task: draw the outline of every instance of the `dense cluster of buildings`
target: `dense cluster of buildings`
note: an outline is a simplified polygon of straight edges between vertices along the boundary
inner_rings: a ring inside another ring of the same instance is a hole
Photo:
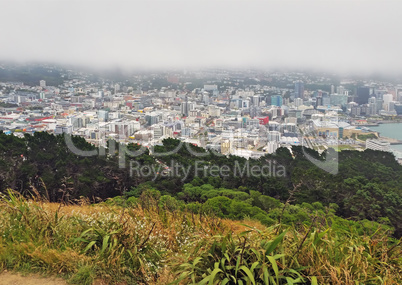
[[[358,121],[371,116],[396,116],[402,114],[402,87],[370,82],[354,90],[348,89],[344,85],[351,86],[348,82],[343,85],[333,86],[327,91],[305,87],[316,83],[293,75],[275,74],[267,76],[263,79],[253,79],[257,84],[244,84],[237,86],[247,78],[237,79],[228,75],[217,77],[215,81],[205,80],[204,85],[190,89],[184,88],[192,82],[180,83],[178,76],[166,75],[170,84],[158,88],[143,90],[137,86],[131,86],[123,82],[115,82],[106,80],[93,82],[89,77],[81,74],[73,76],[66,76],[62,84],[58,86],[47,86],[45,79],[39,81],[37,86],[27,86],[22,82],[0,82],[0,127],[4,132],[18,134],[45,131],[57,134],[69,134],[81,136],[95,145],[105,145],[108,139],[126,143],[132,142],[148,146],[160,144],[164,138],[176,138],[227,154],[232,154],[248,157],[255,157],[274,152],[278,147],[304,144],[303,136],[323,142],[329,142],[349,140],[348,143],[358,145],[358,135],[370,133],[366,128],[359,126]],[[284,86],[266,83],[274,79],[279,80],[287,76],[291,83]],[[140,77],[139,82],[146,80]]]

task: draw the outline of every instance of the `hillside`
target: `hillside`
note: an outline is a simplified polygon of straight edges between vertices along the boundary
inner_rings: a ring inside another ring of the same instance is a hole
[[[37,133],[20,138],[0,132],[0,270],[43,273],[47,275],[57,275],[74,284],[92,284],[95,280],[106,283],[127,284],[400,284],[402,279],[401,263],[402,203],[402,168],[389,153],[377,151],[343,151],[339,153],[339,173],[335,175],[323,171],[306,158],[306,153],[323,161],[329,152],[321,153],[299,147],[279,149],[274,155],[267,155],[257,160],[222,155],[173,139],[165,139],[162,145],[149,150],[133,144],[126,147],[109,140],[109,149],[99,149],[78,137],[69,137],[78,149],[96,152],[92,157],[73,154],[64,137],[43,133]],[[261,167],[269,167],[270,174],[247,172]],[[217,172],[213,170],[225,168],[225,172]]]
[[[138,155],[132,156],[133,152],[142,150],[142,146],[129,144],[126,151],[121,151],[124,147],[112,141],[108,145],[115,144],[115,151],[98,149],[79,137],[71,137],[72,141],[78,149],[96,152],[95,156],[80,156],[73,153],[68,147],[64,137],[40,132],[20,138],[0,133],[0,191],[6,192],[9,187],[28,197],[34,188],[50,202],[61,202],[75,203],[82,197],[87,197],[93,204],[117,196],[138,198],[144,188],[158,190],[162,196],[170,197],[182,203],[189,204],[195,210],[204,207],[216,208],[225,205],[238,209],[233,211],[217,211],[216,215],[240,220],[245,216],[254,216],[266,225],[271,225],[278,217],[281,211],[281,204],[290,203],[289,211],[298,215],[284,215],[288,224],[302,223],[306,220],[311,221],[311,211],[330,209],[338,216],[351,221],[367,221],[379,223],[393,228],[392,233],[396,238],[402,237],[402,166],[397,163],[391,153],[367,150],[363,152],[355,151],[343,151],[339,153],[339,172],[336,176],[325,172],[306,158],[306,153],[321,161],[328,153],[319,154],[314,151],[300,147],[293,147],[291,152],[286,148],[281,148],[273,155],[267,155],[257,160],[249,160],[234,156],[222,156],[211,151],[173,139],[165,139],[162,146],[156,146],[151,154],[147,148]],[[249,174],[255,168],[268,167],[269,175]],[[227,169],[224,174],[212,170]]]
[[[219,218],[213,215],[195,214],[185,209],[168,210],[166,202],[152,198],[149,192],[143,193],[134,204],[121,199],[112,199],[100,204],[90,205],[83,199],[80,205],[69,205],[45,202],[37,198],[28,200],[10,191],[1,198],[0,215],[0,268],[28,272],[37,272],[61,276],[74,284],[92,284],[95,278],[108,283],[133,284],[167,284],[172,282],[183,284],[239,284],[398,284],[402,282],[400,241],[389,239],[386,230],[380,227],[371,235],[360,235],[352,228],[340,229],[328,220],[314,223],[310,226],[286,226],[279,223],[266,227],[255,221],[247,219],[240,221]]]

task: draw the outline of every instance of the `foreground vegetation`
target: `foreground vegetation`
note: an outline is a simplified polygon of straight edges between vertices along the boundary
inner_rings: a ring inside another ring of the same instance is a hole
[[[356,221],[372,221],[391,226],[394,230],[394,237],[400,238],[402,234],[402,166],[398,164],[391,153],[369,150],[363,151],[339,151],[339,171],[337,175],[330,174],[321,169],[306,158],[306,153],[318,160],[324,160],[330,149],[322,154],[301,147],[283,148],[278,149],[275,154],[249,160],[234,156],[222,156],[190,144],[182,144],[179,140],[165,139],[162,146],[155,146],[152,156],[147,149],[141,155],[125,157],[125,167],[121,168],[119,161],[122,157],[119,144],[115,149],[99,150],[80,137],[71,137],[72,141],[78,149],[98,152],[101,154],[88,157],[76,155],[67,146],[64,137],[40,132],[20,138],[0,132],[0,192],[5,193],[9,187],[26,196],[33,187],[50,202],[75,202],[82,196],[87,197],[93,202],[127,194],[140,188],[142,184],[149,184],[164,196],[168,195],[186,203],[204,203],[213,198],[212,204],[220,203],[225,205],[230,203],[222,198],[215,197],[217,192],[222,196],[260,208],[265,212],[269,209],[256,200],[274,198],[281,203],[288,201],[292,206],[319,203],[316,208],[326,207],[335,210],[336,215],[345,219]],[[162,166],[170,166],[177,163],[182,167],[190,170],[186,177],[174,175],[142,176],[130,171],[131,162],[139,165],[157,169]],[[250,175],[242,176],[237,174],[235,168],[243,170],[246,165],[250,166],[271,165],[283,166],[286,171],[283,175],[270,175],[266,176]],[[206,169],[227,166],[230,170],[226,176],[197,176],[194,170],[197,163]],[[138,150],[141,146],[130,144],[126,147],[132,151]],[[211,192],[209,186],[200,189],[188,186],[190,184],[197,187],[208,184],[216,191]],[[233,196],[227,195],[228,191],[246,192]],[[176,149],[169,155],[156,157],[156,153],[165,153]],[[257,192],[264,196],[257,199],[251,191]],[[223,211],[223,217],[238,218]],[[290,198],[295,185],[299,186]]]
[[[120,152],[120,145],[109,150],[97,149],[78,136],[70,138],[78,149],[99,152],[108,155],[80,156],[70,151],[63,136],[55,136],[45,133],[37,133],[20,138],[0,132],[0,253],[0,268],[21,271],[60,275],[75,284],[90,284],[97,278],[109,283],[140,284],[401,284],[402,188],[402,168],[390,153],[375,151],[340,151],[339,156],[339,171],[336,176],[323,171],[306,158],[306,153],[318,160],[324,160],[331,149],[321,154],[301,147],[281,148],[273,155],[267,155],[257,160],[228,156],[221,156],[207,150],[172,139],[166,139],[150,153],[147,148],[141,155],[133,156]],[[235,170],[262,165],[283,165],[283,175],[238,175]],[[161,169],[157,176],[143,176],[130,172],[129,164],[133,162],[150,168]],[[194,170],[197,163],[204,169],[228,166],[228,175],[197,175]],[[172,166],[176,163],[189,170],[187,177],[175,175]],[[142,146],[130,144],[126,147],[133,152]],[[171,151],[170,155],[156,156]],[[120,161],[127,163],[122,169]]]
[[[257,221],[244,218],[240,221],[218,218],[211,212],[201,211],[197,213],[187,204],[172,205],[172,200],[154,194],[153,190],[146,189],[136,198],[116,198],[91,206],[84,199],[79,206],[44,202],[36,192],[35,199],[28,200],[11,190],[0,198],[0,268],[22,271],[61,275],[74,284],[91,284],[94,279],[101,279],[109,283],[144,284],[354,284],[402,284],[402,257],[401,242],[389,237],[389,229],[379,225],[375,231],[370,227],[362,226],[360,233],[353,227],[341,227],[329,216],[325,219],[313,214],[310,224],[287,225],[278,221],[267,228]]]

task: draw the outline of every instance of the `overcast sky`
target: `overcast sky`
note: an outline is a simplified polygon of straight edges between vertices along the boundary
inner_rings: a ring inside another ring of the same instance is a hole
[[[176,1],[80,1],[0,1],[0,59],[52,61],[95,66],[147,67],[154,68],[176,67],[180,68],[203,67],[265,67],[316,68],[339,71],[386,72],[402,72],[402,1],[262,1],[202,1],[198,0]]]

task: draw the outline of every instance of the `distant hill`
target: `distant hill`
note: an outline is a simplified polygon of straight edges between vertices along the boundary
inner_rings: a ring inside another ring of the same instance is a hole
[[[22,82],[26,85],[31,86],[38,86],[40,80],[45,80],[48,87],[49,86],[57,86],[63,84],[63,79],[59,71],[39,66],[12,66],[0,70],[0,82],[8,82],[6,81],[14,82]]]

